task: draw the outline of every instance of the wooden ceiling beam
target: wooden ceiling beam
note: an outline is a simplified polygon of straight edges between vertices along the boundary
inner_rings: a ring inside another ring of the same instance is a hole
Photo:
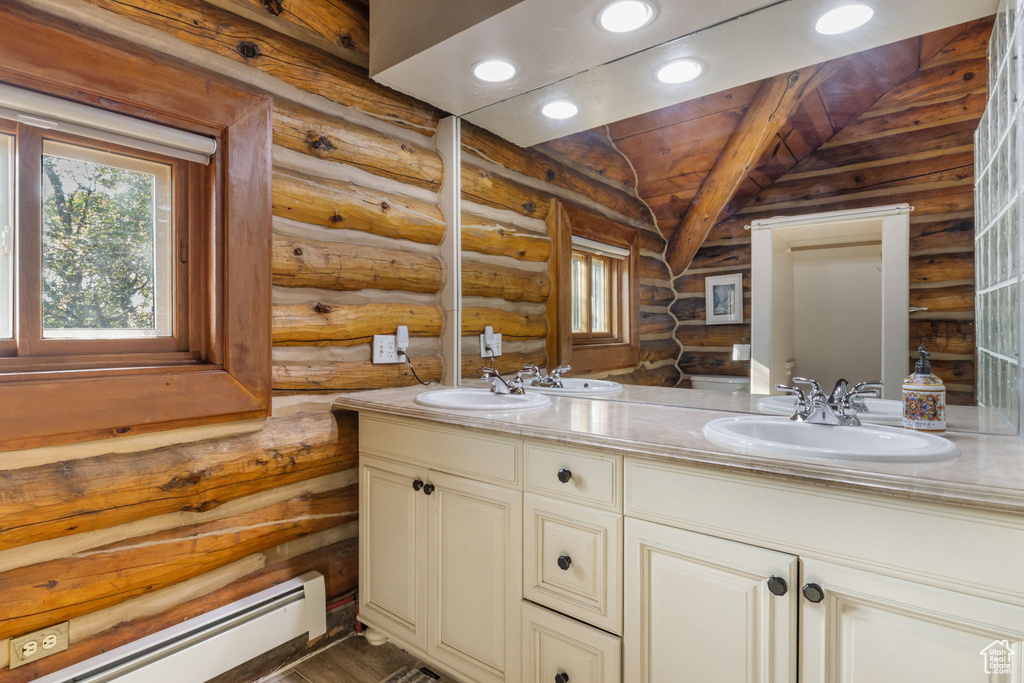
[[[759,88],[737,128],[731,136],[721,154],[704,180],[672,236],[668,245],[667,260],[674,274],[681,274],[688,266],[723,211],[778,133],[794,114],[805,95],[812,92],[824,82],[842,60],[834,60],[824,64],[805,68],[765,80]]]

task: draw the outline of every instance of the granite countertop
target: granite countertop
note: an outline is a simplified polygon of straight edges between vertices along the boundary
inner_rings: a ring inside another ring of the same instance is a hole
[[[946,436],[958,445],[961,454],[955,459],[926,463],[861,462],[799,457],[772,457],[744,454],[710,443],[702,433],[706,421],[736,414],[706,409],[552,396],[549,408],[513,413],[459,411],[430,408],[415,403],[416,395],[440,388],[436,386],[367,391],[348,394],[335,401],[335,408],[420,419],[518,437],[541,439],[570,445],[598,447],[633,456],[676,462],[689,465],[813,484],[975,508],[1024,514],[1024,445],[1018,437],[950,432]]]

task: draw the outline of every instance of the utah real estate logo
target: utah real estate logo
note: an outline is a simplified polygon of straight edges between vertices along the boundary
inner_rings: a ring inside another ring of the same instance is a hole
[[[980,653],[984,658],[985,674],[992,675],[1007,675],[1011,674],[1012,661],[1015,653],[1007,640],[996,640],[980,651]]]

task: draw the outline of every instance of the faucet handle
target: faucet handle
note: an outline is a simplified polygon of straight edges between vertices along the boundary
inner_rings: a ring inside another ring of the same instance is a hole
[[[810,411],[807,394],[804,390],[798,387],[781,384],[776,384],[774,388],[779,391],[796,396],[795,410],[790,419],[794,421],[800,421],[804,420]]]
[[[500,377],[500,373],[494,368],[489,366],[483,366],[481,369],[482,375],[482,379],[488,379],[496,377]]]
[[[561,379],[563,374],[570,371],[572,368],[568,365],[556,367],[551,373],[551,378]]]
[[[808,378],[798,377],[794,377],[793,380],[794,384],[804,384],[809,385],[812,389],[812,395],[825,394],[822,385],[816,380]]]
[[[529,364],[524,364],[523,369],[519,371],[519,376],[522,377],[528,376],[531,377],[536,377],[540,375],[540,369],[537,365]]]

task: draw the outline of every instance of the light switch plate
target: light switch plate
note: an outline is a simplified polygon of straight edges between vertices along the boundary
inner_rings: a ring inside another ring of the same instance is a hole
[[[373,345],[372,362],[375,364],[392,364],[402,362],[399,357],[397,349],[396,339],[396,335],[374,335],[373,340]]]
[[[488,358],[502,356],[502,334],[497,334],[493,335],[493,340],[490,351],[487,346],[485,335],[481,334],[480,337],[480,354],[482,358]]]
[[[63,622],[47,628],[9,640],[9,668],[13,669],[67,649],[69,645],[69,622]]]

